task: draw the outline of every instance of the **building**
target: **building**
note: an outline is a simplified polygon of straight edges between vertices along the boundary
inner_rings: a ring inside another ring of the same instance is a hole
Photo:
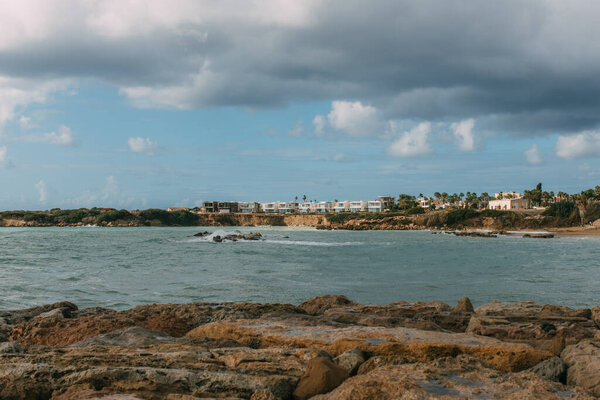
[[[384,202],[380,200],[372,200],[367,202],[367,208],[369,212],[383,212],[384,210]]]
[[[314,209],[317,207],[313,207],[314,203],[300,203],[298,206],[298,208],[299,212],[303,213],[307,213],[314,212]]]
[[[333,211],[336,213],[346,212],[350,211],[350,201],[346,200],[347,201],[339,201],[334,204]]]
[[[488,204],[488,209],[499,210],[503,210],[524,209],[530,209],[530,203],[529,199],[519,198],[504,198],[502,199],[490,200]]]
[[[210,213],[238,213],[238,202],[230,202],[208,201],[204,201],[204,208],[205,212]]]
[[[522,194],[517,192],[498,192],[500,193],[495,193],[495,198],[498,199],[518,199],[522,198]]]
[[[333,204],[332,202],[324,201],[325,202],[320,202],[316,203],[315,210],[315,212],[320,213],[329,213],[333,211]]]
[[[277,202],[278,206],[278,212],[280,213],[287,214],[291,214],[297,212],[299,207],[299,203],[295,202],[291,201],[293,202]]]
[[[358,212],[367,211],[368,207],[368,202],[366,201],[351,201],[350,204],[350,211],[353,212]]]
[[[430,203],[428,198],[422,197],[421,197],[417,199],[417,201],[418,205],[422,208],[428,208],[430,207]]]
[[[395,198],[392,196],[378,196],[378,200],[382,202],[383,206],[383,210],[391,210],[393,207],[395,203]]]
[[[260,206],[262,212],[267,213],[275,213],[279,212],[279,206],[278,208],[279,203],[277,202],[271,202],[269,203],[261,203]]]
[[[256,202],[238,202],[238,212],[243,213],[255,213],[260,212],[260,204]]]

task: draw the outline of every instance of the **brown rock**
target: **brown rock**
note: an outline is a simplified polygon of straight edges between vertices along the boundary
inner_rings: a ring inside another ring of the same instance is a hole
[[[591,309],[592,314],[592,319],[596,324],[599,329],[600,327],[600,306],[596,306]]]
[[[357,347],[353,348],[353,349],[346,351],[339,356],[334,359],[334,363],[335,362],[347,371],[350,375],[354,375],[357,371],[360,366],[365,362],[365,356],[363,352]]]
[[[307,370],[300,380],[293,394],[295,400],[306,400],[318,394],[326,393],[334,389],[349,377],[348,372],[343,368],[333,363],[326,358],[320,357],[311,360],[308,364]]]
[[[567,384],[577,386],[586,389],[596,396],[600,396],[600,342],[591,340],[585,340],[575,345],[567,346],[562,353],[561,357],[568,367],[567,374]]]
[[[273,394],[270,390],[266,389],[259,389],[253,393],[250,399],[251,400],[281,400],[281,399]]]
[[[390,366],[378,368],[364,375],[358,375],[347,380],[330,393],[316,396],[311,400],[397,399],[450,399],[459,398],[464,399],[479,398],[510,399],[544,399],[561,400],[566,395],[573,399],[593,399],[582,390],[569,388],[559,383],[549,381],[531,372],[500,374],[496,371],[488,368],[480,361],[467,356],[460,356],[456,358],[445,358],[428,363],[418,363]]]
[[[454,308],[453,312],[473,313],[474,311],[473,305],[468,297],[464,297],[460,299],[459,299],[457,304]]]
[[[321,314],[328,309],[343,306],[351,306],[355,304],[344,296],[342,295],[326,295],[311,299],[302,303],[298,307],[308,313],[314,315]]]

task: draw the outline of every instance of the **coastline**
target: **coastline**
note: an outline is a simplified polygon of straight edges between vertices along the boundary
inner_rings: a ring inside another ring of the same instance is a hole
[[[183,400],[218,398],[263,400],[312,399],[435,398],[493,397],[498,398],[559,398],[590,399],[600,394],[600,369],[591,366],[600,366],[600,307],[577,309],[555,305],[543,305],[525,301],[512,303],[494,302],[474,308],[468,298],[463,298],[454,306],[439,302],[396,302],[385,305],[365,305],[356,303],[343,296],[327,295],[308,300],[299,305],[281,304],[229,303],[152,304],[121,311],[99,308],[79,309],[74,303],[62,302],[23,310],[0,311],[0,399],[38,398],[59,400],[108,398],[116,400],[152,399]]]

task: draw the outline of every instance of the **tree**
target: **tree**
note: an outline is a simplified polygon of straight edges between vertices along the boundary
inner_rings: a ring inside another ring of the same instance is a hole
[[[440,192],[435,192],[434,195],[435,198],[439,200],[440,198],[441,200],[441,196],[442,196]]]
[[[445,203],[448,196],[448,193],[447,192],[443,192],[442,194],[441,192],[441,198],[444,203]]]
[[[542,202],[542,195],[543,197],[542,188],[542,183],[538,183],[535,189],[529,190],[525,190],[524,192],[524,196],[522,196],[526,199],[529,199],[534,206],[540,206]]]
[[[405,194],[400,194],[398,197],[398,208],[402,210],[408,209],[416,207],[417,203],[415,201],[415,197],[411,195]]]
[[[304,203],[306,202],[307,196],[305,195],[304,194],[302,198]]]

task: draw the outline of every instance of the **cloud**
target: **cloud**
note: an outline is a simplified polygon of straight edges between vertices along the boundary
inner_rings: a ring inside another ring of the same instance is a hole
[[[148,138],[136,137],[130,137],[128,140],[129,149],[133,152],[144,154],[150,156],[155,155],[159,148],[157,143],[152,141]]]
[[[288,131],[288,136],[295,137],[300,137],[302,134],[304,129],[301,121],[299,121],[292,129]]]
[[[333,101],[331,110],[327,117],[329,124],[333,129],[344,132],[352,136],[367,136],[377,134],[379,129],[379,123],[377,115],[377,111],[375,107],[368,105],[364,105],[360,102],[337,101]]]
[[[6,168],[8,166],[7,151],[7,147],[5,146],[0,146],[0,169]]]
[[[412,129],[403,133],[400,138],[390,144],[388,148],[388,154],[398,157],[410,157],[424,155],[429,153],[432,151],[428,141],[428,137],[431,131],[431,124],[428,122],[423,122]]]
[[[69,127],[63,125],[58,128],[58,132],[51,132],[46,134],[42,136],[42,141],[48,142],[48,143],[66,146],[72,146],[76,144],[75,134],[73,133]]]
[[[571,135],[561,135],[558,137],[555,149],[558,157],[566,159],[571,159],[594,156],[600,156],[600,131],[585,131],[580,133]]]
[[[322,136],[325,132],[325,130],[327,122],[324,116],[322,115],[316,115],[313,120],[314,132],[314,134],[318,136]]]
[[[46,181],[41,180],[33,186],[38,190],[39,196],[39,201],[41,204],[45,204],[47,202],[48,196],[47,186],[45,182]]]
[[[459,144],[458,146],[460,150],[464,152],[473,150],[475,146],[474,140],[473,129],[475,123],[474,119],[467,119],[456,123],[452,123],[451,128],[453,132],[455,137]]]
[[[525,157],[527,162],[532,165],[538,165],[542,163],[542,160],[540,152],[538,147],[537,144],[533,144],[529,149],[525,151]]]
[[[168,2],[141,2],[134,0],[87,2],[72,0],[38,2],[24,0],[2,4],[0,11],[0,122],[13,118],[15,110],[33,102],[42,102],[68,81],[72,87],[91,78],[113,86],[135,106],[183,109],[226,106],[254,109],[285,106],[291,102],[328,101],[335,99],[356,99],[363,108],[374,107],[383,115],[382,120],[453,121],[475,118],[479,129],[485,128],[521,136],[546,135],[595,129],[600,125],[600,43],[597,39],[600,29],[594,18],[600,13],[600,3],[580,0],[470,2],[415,2],[411,0],[360,2],[307,0],[300,2],[273,0],[240,3],[236,1],[176,0]],[[334,124],[353,136],[371,133],[368,126],[348,125],[336,117]]]

